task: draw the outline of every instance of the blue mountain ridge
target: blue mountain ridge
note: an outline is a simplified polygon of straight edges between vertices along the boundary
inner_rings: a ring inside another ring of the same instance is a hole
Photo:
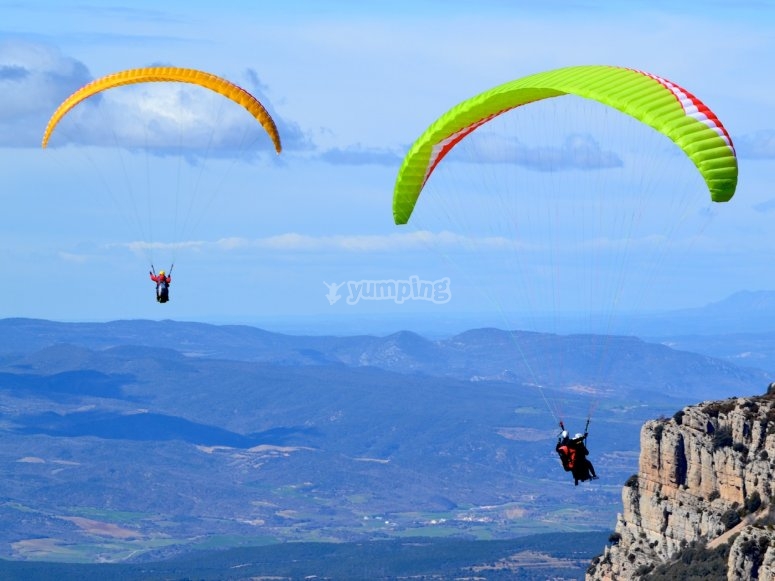
[[[44,537],[53,556],[65,546],[86,561],[105,557],[94,553],[94,533],[80,528],[86,521],[108,523],[132,535],[131,546],[98,549],[159,555],[158,539],[169,539],[165,555],[183,552],[197,538],[228,538],[227,546],[250,542],[259,535],[278,541],[328,540],[351,541],[434,535],[462,538],[507,538],[546,531],[607,530],[620,507],[621,485],[636,469],[640,427],[646,419],[672,413],[695,401],[762,392],[771,381],[768,372],[630,336],[563,335],[484,328],[432,340],[408,331],[384,336],[292,336],[244,326],[162,321],[118,321],[107,323],[65,323],[25,319],[5,319],[0,321],[0,459],[5,477],[0,485],[1,557],[18,558],[32,540]],[[591,413],[589,446],[600,480],[576,488],[559,465],[553,449],[557,430],[558,413],[571,431],[580,430]]]

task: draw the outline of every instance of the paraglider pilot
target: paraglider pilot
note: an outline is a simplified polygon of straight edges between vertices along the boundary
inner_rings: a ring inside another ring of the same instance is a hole
[[[585,442],[588,435],[586,430],[584,434],[578,433],[572,438],[570,438],[561,421],[562,430],[555,448],[559,456],[565,471],[569,471],[573,474],[575,485],[578,485],[579,481],[585,481],[598,478],[592,464],[588,458],[589,451],[586,447]]]
[[[156,283],[156,298],[159,303],[166,303],[169,299],[169,286],[171,283],[171,270],[170,274],[166,274],[164,270],[161,270],[157,275],[155,275],[153,269],[149,272],[151,280]]]

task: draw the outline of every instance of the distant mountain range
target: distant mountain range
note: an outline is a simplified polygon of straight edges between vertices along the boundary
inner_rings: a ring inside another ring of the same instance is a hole
[[[560,335],[493,329],[470,330],[447,339],[429,340],[407,330],[383,337],[296,336],[270,332],[247,326],[223,326],[171,321],[119,321],[107,323],[63,323],[26,319],[0,319],[0,353],[23,355],[39,350],[50,349],[37,357],[40,365],[53,370],[64,357],[51,347],[67,344],[126,358],[166,358],[181,355],[191,358],[235,360],[294,367],[329,365],[376,368],[397,373],[450,378],[467,381],[496,381],[561,388],[576,384],[604,392],[608,390],[654,392],[677,394],[691,398],[722,397],[745,390],[752,382],[765,383],[766,375],[762,372],[743,372],[736,366],[693,353],[679,352],[664,345],[624,336]],[[97,355],[89,351],[80,353],[68,352],[64,359],[68,367],[78,360],[84,366]]]
[[[636,329],[639,336],[700,335],[714,335],[775,333],[775,291],[740,291],[720,301],[698,308],[676,310],[665,313],[633,318],[631,326]]]
[[[766,371],[628,336],[559,335],[479,328],[436,340],[405,331],[385,336],[294,336],[243,326],[161,321],[118,321],[107,323],[64,323],[27,319],[0,319],[0,507],[0,557],[88,561],[157,558],[203,546],[222,547],[283,541],[350,541],[425,536],[491,539],[551,531],[604,530],[612,525],[620,505],[620,485],[636,470],[639,428],[646,418],[669,414],[694,401],[764,392],[770,379]],[[591,455],[601,479],[576,488],[558,463],[553,449],[560,416],[571,431],[581,431],[589,414]]]

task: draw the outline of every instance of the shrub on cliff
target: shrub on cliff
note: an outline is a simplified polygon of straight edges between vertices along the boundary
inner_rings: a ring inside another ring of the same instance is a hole
[[[727,581],[727,564],[730,548],[728,543],[711,550],[706,549],[704,545],[693,542],[672,561],[668,563],[659,565],[650,572],[647,577],[651,581],[701,580],[706,581]]]
[[[755,512],[761,507],[762,503],[761,497],[758,491],[755,491],[745,499],[744,505],[747,512],[751,513]]]
[[[736,408],[737,404],[736,400],[726,400],[728,401],[713,402],[702,408],[703,413],[713,418],[717,418],[721,414],[727,414]]]
[[[721,521],[724,526],[728,530],[732,528],[741,522],[741,518],[737,510],[733,509],[728,509],[721,517]]]
[[[714,451],[723,448],[732,446],[734,442],[732,436],[732,432],[731,428],[727,427],[721,427],[715,431],[712,437]]]
[[[733,445],[733,450],[745,456],[748,454],[749,450],[745,445],[740,442],[735,442]]]

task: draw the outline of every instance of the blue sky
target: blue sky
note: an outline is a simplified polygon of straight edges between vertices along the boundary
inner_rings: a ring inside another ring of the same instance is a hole
[[[711,107],[729,130],[739,153],[740,181],[734,200],[721,206],[690,200],[668,246],[655,242],[658,271],[643,267],[634,253],[621,269],[639,290],[615,294],[616,308],[649,310],[700,306],[741,290],[774,289],[771,224],[775,211],[775,106],[771,68],[775,55],[775,6],[769,2],[580,2],[251,2],[53,2],[0,2],[0,133],[3,211],[0,215],[0,315],[70,320],[175,319],[279,325],[278,320],[322,320],[335,332],[338,321],[379,317],[405,321],[461,318],[490,324],[488,313],[584,309],[571,299],[545,300],[556,289],[588,285],[583,261],[544,270],[563,270],[561,278],[543,283],[537,270],[511,270],[540,239],[503,249],[503,240],[515,234],[500,225],[501,208],[484,191],[483,165],[463,158],[460,173],[440,177],[418,223],[399,228],[392,223],[392,188],[404,153],[431,122],[455,104],[493,86],[538,71],[578,64],[612,64],[650,71],[684,86]],[[59,102],[84,83],[113,71],[157,64],[199,68],[227,78],[255,94],[275,118],[285,147],[280,157],[244,112],[192,87],[118,88],[76,108],[57,130],[47,150],[39,148],[44,127]],[[593,150],[630,168],[637,164],[638,141],[612,141],[588,128],[561,126],[544,146],[573,156]],[[347,301],[364,281],[448,283],[449,300]],[[504,124],[477,148],[516,148],[527,160],[545,131],[523,131],[516,139]],[[147,274],[150,255],[160,268],[175,260],[171,303],[158,306]],[[583,172],[593,189],[612,188],[619,178],[605,167]],[[469,184],[458,207],[445,197],[444,179]],[[670,178],[691,174],[673,158],[650,173]],[[663,235],[645,228],[632,240],[644,246]],[[329,304],[327,285],[339,285],[340,300]],[[664,149],[660,143],[651,146],[650,166]],[[570,235],[573,225],[556,223],[550,228]],[[192,198],[197,202],[191,214],[179,209]],[[531,281],[525,295],[517,291],[526,277]]]

